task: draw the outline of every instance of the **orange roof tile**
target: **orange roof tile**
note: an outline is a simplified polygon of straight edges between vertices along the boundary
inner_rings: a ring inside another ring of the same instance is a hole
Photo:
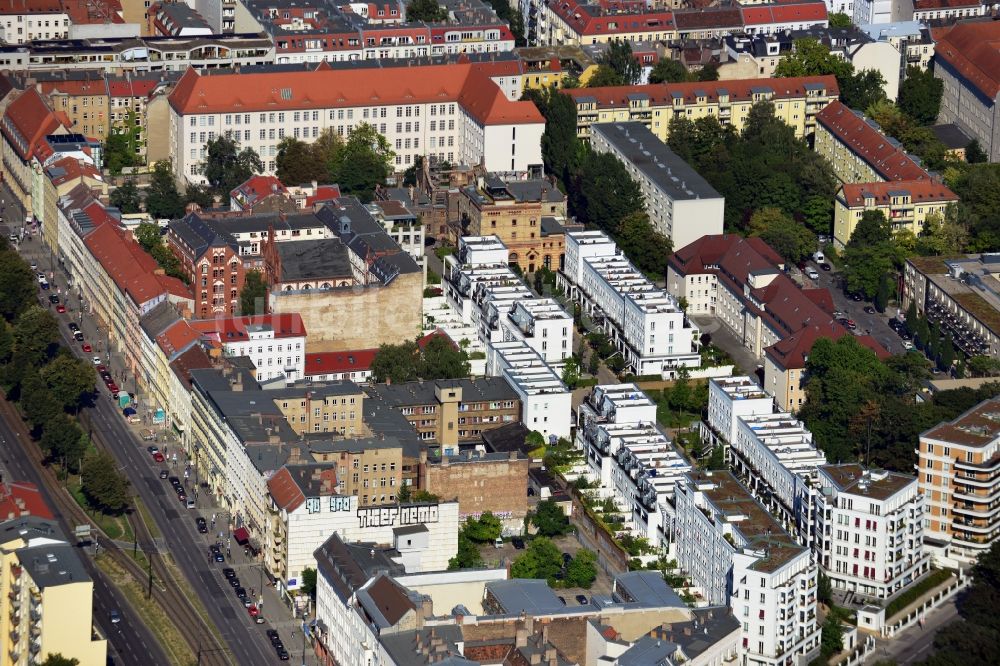
[[[103,181],[102,175],[99,169],[91,163],[83,161],[73,157],[65,157],[50,164],[45,170],[50,173],[50,181],[56,186],[84,177],[91,178],[96,180]],[[59,174],[55,176],[51,176],[51,172],[61,170]]]
[[[305,354],[305,368],[304,372],[306,376],[311,376],[352,372],[365,372],[370,370],[371,364],[378,351],[378,348],[345,351],[309,353]]]
[[[189,347],[200,339],[200,334],[191,326],[187,320],[180,319],[160,334],[156,339],[158,345],[165,354],[168,359],[172,360],[178,355],[186,351]]]
[[[69,79],[67,80],[56,80],[42,81],[35,84],[38,89],[43,95],[63,94],[71,96],[107,96],[107,85],[103,79]]]
[[[26,481],[14,481],[7,483],[0,483],[0,521],[11,520],[23,516],[29,515],[52,520],[54,516],[35,485]]]
[[[54,113],[36,89],[30,87],[10,103],[6,109],[0,129],[17,151],[22,159],[29,160],[33,157],[44,137],[55,132],[64,124],[67,128],[71,125],[63,113],[62,118]]]
[[[935,58],[944,62],[945,66],[956,71],[975,88],[990,99],[995,100],[1000,92],[1000,22],[964,22],[958,24],[944,35],[935,47]]]
[[[891,140],[863,117],[859,115],[838,100],[834,100],[816,115],[817,122],[869,165],[881,177],[890,181],[913,181],[930,179],[930,175],[906,153],[895,140]]]
[[[273,330],[275,339],[307,336],[304,322],[298,313],[276,313],[274,314],[232,317],[224,317],[190,321],[191,326],[202,335],[210,337],[223,343],[232,342],[241,342],[249,339],[248,330],[252,327],[265,327]]]
[[[32,14],[59,13],[63,12],[60,0],[0,0],[0,15],[25,15]]]
[[[205,350],[199,344],[191,347],[171,362],[170,366],[172,370],[186,388],[190,390],[191,384],[190,371],[194,369],[207,369],[212,367],[211,360]]]
[[[887,204],[892,196],[904,193],[910,196],[913,203],[958,201],[957,195],[942,183],[928,180],[900,181],[869,183],[843,184],[842,188],[844,200],[848,207],[860,207],[865,205],[865,199],[870,197],[875,199],[877,205]]]
[[[189,68],[168,98],[172,108],[180,114],[198,114],[349,107],[458,102],[482,124],[543,123],[544,119],[533,103],[507,100],[492,81],[471,65],[451,64],[381,69],[376,77],[367,69],[337,70],[320,69],[297,72],[240,73],[220,70],[207,76]]]
[[[138,307],[165,293],[154,274],[159,268],[155,261],[139,246],[131,236],[125,237],[124,232],[110,224],[103,224],[85,239],[85,243],[93,256],[101,265],[118,288],[129,295]],[[100,204],[94,204],[89,208],[100,208]]]

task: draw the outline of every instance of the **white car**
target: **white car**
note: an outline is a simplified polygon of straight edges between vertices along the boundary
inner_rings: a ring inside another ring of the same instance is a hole
[[[907,340],[902,342],[902,344],[903,348],[907,351],[911,351],[915,349],[914,345],[911,341]]]
[[[39,283],[43,283],[47,282],[47,279],[44,273],[37,273],[37,279]]]
[[[818,272],[814,269],[810,267],[806,267],[805,273],[809,278],[813,280],[818,280],[819,276]]]
[[[98,356],[92,356],[92,361],[94,365],[100,365],[102,362],[101,358]]]

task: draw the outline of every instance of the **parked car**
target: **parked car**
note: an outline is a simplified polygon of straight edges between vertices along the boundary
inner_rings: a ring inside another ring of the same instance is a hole
[[[824,262],[819,264],[820,268],[824,271],[832,271],[832,266],[828,263]]]
[[[64,305],[60,304],[56,306],[56,312],[60,314],[66,313],[66,308]]]
[[[50,289],[50,284],[46,281],[40,282],[40,286],[42,290],[46,290]]]
[[[525,548],[525,543],[523,538],[519,537],[513,537],[511,542],[515,549],[521,550]]]
[[[45,282],[48,280],[47,279],[44,273],[37,273],[36,277],[39,283]]]
[[[272,645],[277,645],[276,644],[281,642],[279,634],[276,630],[272,629],[268,629],[266,632],[266,636],[267,636]]]
[[[227,567],[222,570],[223,575],[228,579],[236,577],[236,573],[234,569]]]
[[[282,647],[276,650],[277,656],[280,661],[289,661],[290,656],[287,650]]]
[[[150,445],[148,446],[147,447],[147,451],[151,456],[159,451],[158,447],[154,445]]]
[[[75,333],[79,331],[79,325],[74,322],[70,321],[67,326],[70,330]]]
[[[93,350],[92,346],[88,343],[84,342],[82,345],[82,351],[86,353],[91,353]]]
[[[159,473],[159,478],[162,479],[167,479],[168,473],[166,469],[162,469]]]
[[[207,533],[207,524],[204,518],[200,516],[196,518],[196,527],[200,533]]]
[[[908,340],[904,340],[902,344],[903,348],[907,351],[911,351],[915,350],[915,346],[912,342]]]
[[[117,624],[121,622],[121,616],[118,610],[109,610],[109,619],[112,624]]]
[[[186,501],[186,508],[189,509],[194,509],[196,508],[196,504],[194,499],[188,498]]]
[[[165,460],[165,458],[163,454],[159,452],[158,452],[152,455],[152,457],[155,462],[159,463],[163,463]]]
[[[100,364],[101,360],[99,356],[93,356],[92,358],[92,362],[95,366]]]
[[[74,331],[74,339],[79,342],[83,342],[85,338],[84,337],[83,333],[78,329]]]
[[[234,576],[234,577],[228,579],[230,585],[235,589],[235,588],[239,588],[241,586],[239,578]]]
[[[863,309],[865,313],[872,314],[876,314],[876,311],[874,307],[869,305],[866,305]]]
[[[816,270],[811,267],[808,267],[804,270],[807,277],[813,280],[817,280],[819,278],[819,274]]]
[[[155,433],[150,429],[143,429],[140,433],[142,439],[146,441],[150,441],[154,439]]]
[[[247,594],[246,589],[238,585],[235,589],[235,593],[238,598],[242,600],[246,598]]]
[[[255,604],[251,604],[251,605],[247,607],[247,611],[251,618],[255,618],[259,615],[259,611]]]
[[[58,304],[60,303],[60,299],[58,295],[54,294],[50,294],[48,298],[49,302],[54,305]]]
[[[575,600],[581,605],[587,605],[590,603],[589,602],[588,598],[584,595],[580,594],[575,596]]]

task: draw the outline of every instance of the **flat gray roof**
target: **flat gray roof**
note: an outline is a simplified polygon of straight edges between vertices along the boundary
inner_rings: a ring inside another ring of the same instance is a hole
[[[544,614],[562,611],[565,607],[558,599],[545,580],[527,579],[514,579],[487,583],[486,588],[496,600],[506,614],[516,615],[525,612],[531,614]]]
[[[708,182],[641,123],[637,122],[617,122],[615,123],[600,123],[592,126],[592,132],[601,135],[606,140],[653,183],[673,200],[710,199],[722,197]]]

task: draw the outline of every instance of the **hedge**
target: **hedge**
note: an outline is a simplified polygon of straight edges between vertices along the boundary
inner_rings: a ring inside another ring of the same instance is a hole
[[[911,587],[891,601],[886,608],[885,618],[888,620],[915,601],[922,595],[941,584],[953,575],[949,569],[939,569],[933,571],[924,579],[916,585]]]

